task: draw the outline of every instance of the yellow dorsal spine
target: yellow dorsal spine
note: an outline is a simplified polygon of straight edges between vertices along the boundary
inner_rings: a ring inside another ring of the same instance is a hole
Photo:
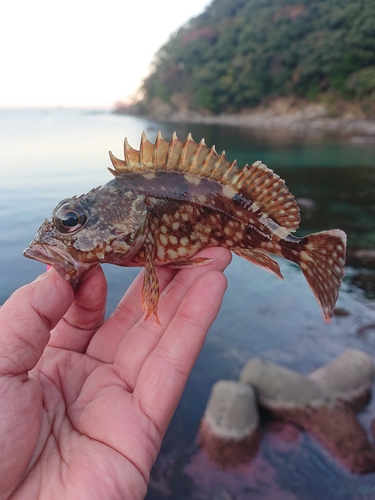
[[[124,160],[117,159],[110,151],[110,158],[114,168],[108,168],[115,177],[125,173],[136,172],[140,173],[151,170],[177,171],[213,179],[232,188],[242,196],[252,201],[267,216],[289,231],[293,231],[299,227],[300,218],[297,203],[282,179],[260,161],[254,162],[251,166],[246,165],[240,170],[235,161],[231,162],[226,158],[224,150],[219,156],[214,147],[208,148],[202,138],[199,144],[195,142],[190,133],[182,143],[174,132],[170,142],[165,141],[160,132],[157,135],[155,144],[151,143],[143,131],[139,151],[133,149],[125,137],[124,144]]]

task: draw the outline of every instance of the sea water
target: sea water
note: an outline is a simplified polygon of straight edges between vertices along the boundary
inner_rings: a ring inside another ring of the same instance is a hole
[[[349,474],[323,447],[307,434],[299,432],[297,445],[276,446],[270,430],[266,426],[260,449],[252,464],[241,472],[219,471],[201,455],[196,440],[198,428],[212,385],[219,379],[236,379],[246,361],[258,355],[304,373],[309,373],[348,348],[360,349],[375,359],[375,291],[374,264],[356,259],[357,250],[375,250],[375,146],[367,141],[351,141],[322,133],[293,135],[275,130],[251,131],[245,128],[159,123],[141,118],[83,110],[40,110],[0,110],[0,304],[18,287],[34,279],[44,268],[43,264],[23,258],[22,252],[34,236],[41,222],[50,215],[55,204],[66,197],[83,193],[110,180],[108,149],[121,159],[124,136],[137,149],[143,129],[153,142],[159,129],[168,140],[175,129],[182,140],[190,131],[197,142],[204,136],[208,146],[214,145],[220,153],[224,148],[229,159],[237,159],[240,166],[260,159],[283,178],[294,195],[301,200],[302,216],[300,235],[336,227],[348,232],[349,257],[346,277],[337,303],[347,316],[334,316],[330,324],[324,323],[318,306],[300,270],[294,264],[278,260],[285,280],[281,281],[235,255],[226,272],[229,286],[218,318],[212,326],[163,443],[162,449],[152,473],[148,499],[246,498],[257,499],[375,499],[375,473],[360,477]],[[107,313],[111,313],[139,269],[104,266],[109,285]],[[368,433],[375,418],[375,403],[371,403],[358,416]]]

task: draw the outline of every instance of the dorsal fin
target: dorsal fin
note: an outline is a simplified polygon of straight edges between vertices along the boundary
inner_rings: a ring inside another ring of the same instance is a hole
[[[272,219],[281,226],[293,231],[298,228],[300,220],[299,209],[295,200],[282,179],[260,161],[255,162],[251,165],[245,165],[242,169],[238,168],[236,161],[230,162],[226,157],[224,152],[218,155],[214,147],[208,149],[203,140],[197,144],[189,134],[185,142],[181,142],[175,132],[170,142],[166,141],[159,131],[154,145],[151,143],[143,132],[139,151],[133,149],[125,138],[124,145],[124,160],[119,160],[110,152],[110,158],[114,169],[109,169],[113,175],[117,176],[124,173],[137,172],[143,172],[147,170],[173,170],[214,179],[222,183],[230,186],[245,198],[251,200],[264,214]]]

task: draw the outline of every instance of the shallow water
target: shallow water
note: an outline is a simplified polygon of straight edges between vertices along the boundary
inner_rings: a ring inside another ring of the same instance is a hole
[[[375,249],[375,147],[370,144],[355,144],[324,134],[305,137],[271,131],[252,133],[248,130],[213,126],[171,126],[137,118],[64,109],[58,110],[0,110],[0,288],[0,304],[19,286],[31,280],[45,268],[42,264],[23,258],[22,253],[44,218],[48,216],[56,203],[67,196],[81,193],[110,180],[108,150],[121,157],[123,137],[127,136],[131,145],[137,147],[143,129],[153,141],[159,128],[168,140],[174,128],[182,139],[191,130],[196,141],[204,136],[208,145],[215,144],[218,151],[225,149],[229,159],[237,158],[239,165],[261,159],[280,175],[297,198],[303,198],[301,234],[336,227],[344,229],[349,235],[349,253],[347,273],[337,306],[348,312],[348,316],[335,316],[329,326],[323,322],[318,306],[301,273],[295,266],[283,261],[279,261],[285,280],[281,281],[239,258],[234,258],[226,273],[230,283],[221,311],[209,334],[164,441],[161,453],[153,470],[148,499],[246,499],[375,499],[375,473],[360,477],[349,473],[312,437],[297,430],[293,441],[285,440],[269,423],[265,425],[261,448],[252,463],[232,471],[219,471],[199,450],[196,439],[198,427],[213,383],[222,378],[235,379],[248,359],[258,355],[304,373],[312,371],[349,347],[361,349],[375,360],[375,264],[356,257],[356,249]],[[104,266],[109,283],[108,313],[111,312],[138,270]],[[369,434],[375,415],[375,403],[371,402],[358,416]]]

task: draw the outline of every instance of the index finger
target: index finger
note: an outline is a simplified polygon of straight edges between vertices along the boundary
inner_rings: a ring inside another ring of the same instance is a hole
[[[50,331],[68,309],[73,299],[73,291],[69,283],[61,279],[53,269],[42,275],[33,282],[18,289],[4,304],[0,310],[0,374],[9,374],[16,375],[28,372],[35,366],[41,356],[50,336]]]
[[[143,410],[163,436],[178,403],[189,375],[205,340],[207,332],[219,311],[227,283],[225,276],[218,271],[208,271],[199,278],[190,288],[163,336],[158,344],[145,362],[141,370],[134,390],[133,395],[140,403]]]
[[[72,350],[78,352],[84,352],[91,339],[104,320],[105,315],[107,291],[107,283],[102,269],[99,265],[94,272],[77,289],[74,294],[74,300],[70,308],[53,330],[48,345],[59,348]]]
[[[177,271],[163,267],[157,270],[161,292],[159,302],[158,313],[163,326],[158,326],[152,319],[144,320],[144,313],[141,308],[141,292],[143,273],[139,275],[124,297],[115,311],[97,333],[90,344],[87,353],[98,359],[107,362],[112,362],[116,359],[127,359],[127,380],[132,386],[137,378],[140,366],[158,342],[164,331],[177,309],[187,290],[198,277],[211,269],[224,270],[231,260],[231,254],[226,248],[208,248],[195,255],[207,258],[212,258],[212,262],[206,265]]]

